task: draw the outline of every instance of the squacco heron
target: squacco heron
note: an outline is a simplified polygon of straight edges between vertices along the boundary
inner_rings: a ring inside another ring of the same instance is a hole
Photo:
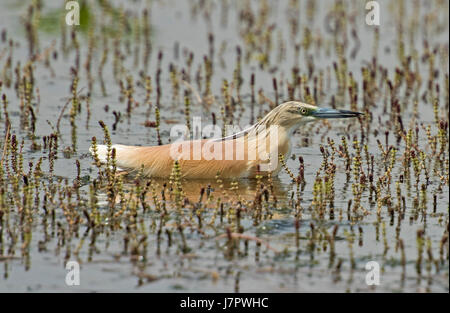
[[[169,178],[174,168],[175,159],[179,164],[182,177],[190,179],[214,179],[218,174],[225,179],[252,178],[263,170],[271,173],[272,177],[277,175],[281,167],[279,160],[279,156],[289,157],[291,150],[291,139],[294,131],[305,124],[323,119],[357,117],[363,113],[319,107],[296,101],[289,101],[279,105],[258,122],[245,130],[227,137],[212,139],[204,139],[176,142],[167,145],[144,147],[138,146],[112,145],[110,150],[104,145],[98,145],[95,152],[91,146],[90,151],[104,163],[111,157],[113,148],[115,151],[115,159],[117,167],[128,172],[143,170],[145,175],[152,177]]]

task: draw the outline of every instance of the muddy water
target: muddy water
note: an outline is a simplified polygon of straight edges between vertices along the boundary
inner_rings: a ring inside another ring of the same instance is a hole
[[[448,229],[448,180],[438,192],[440,178],[431,170],[426,201],[427,215],[417,214],[415,189],[400,185],[406,208],[400,227],[397,212],[393,219],[388,212],[389,205],[382,205],[381,215],[377,215],[377,205],[366,188],[361,197],[361,206],[368,214],[355,213],[355,219],[348,218],[349,200],[355,201],[352,187],[354,180],[346,175],[344,160],[336,155],[334,215],[318,216],[314,206],[314,182],[324,160],[319,145],[327,147],[327,138],[333,139],[338,147],[343,136],[347,138],[350,151],[354,157],[353,136],[362,141],[359,121],[337,120],[329,123],[320,122],[298,130],[292,138],[294,158],[287,160],[288,168],[297,175],[299,166],[298,155],[304,158],[306,184],[298,189],[285,170],[273,182],[273,195],[277,198],[263,209],[267,216],[256,224],[251,211],[259,185],[253,179],[233,182],[201,181],[181,181],[185,195],[192,202],[198,201],[202,188],[211,187],[212,200],[205,204],[203,228],[187,226],[184,232],[187,250],[177,232],[175,213],[169,212],[161,241],[156,234],[160,215],[151,196],[147,195],[148,210],[139,214],[139,226],[147,236],[146,257],[132,255],[124,247],[126,224],[117,229],[105,227],[95,235],[86,225],[81,225],[78,234],[61,245],[52,226],[42,223],[45,219],[41,203],[34,215],[29,253],[22,255],[19,241],[14,254],[8,253],[9,233],[3,230],[3,248],[0,254],[0,291],[50,291],[223,292],[302,292],[381,292],[448,291],[448,240],[443,245],[443,259],[439,260],[441,240]],[[275,99],[272,77],[278,78],[279,103],[289,99],[287,83],[292,81],[292,68],[297,64],[301,75],[308,75],[308,58],[313,60],[313,76],[323,71],[324,85],[318,106],[350,109],[349,96],[339,90],[332,64],[339,61],[334,45],[335,15],[330,13],[335,1],[301,1],[298,13],[289,6],[289,1],[268,1],[269,14],[262,28],[270,34],[272,49],[268,65],[261,67],[259,61],[264,56],[257,39],[248,63],[245,59],[252,36],[246,37],[245,22],[240,21],[245,4],[240,1],[211,1],[204,7],[197,1],[168,1],[111,2],[115,9],[123,7],[132,27],[134,17],[142,17],[143,8],[150,9],[151,40],[152,50],[147,71],[155,85],[158,65],[158,50],[163,53],[161,64],[161,141],[168,144],[172,125],[186,122],[183,94],[185,87],[180,81],[179,97],[174,100],[169,65],[187,69],[186,58],[193,52],[191,83],[203,97],[205,75],[202,71],[202,87],[196,84],[195,75],[205,56],[210,56],[209,32],[214,35],[213,73],[210,92],[216,99],[212,105],[202,105],[192,96],[191,117],[200,116],[204,124],[212,124],[212,112],[221,126],[222,87],[223,79],[232,82],[237,62],[236,46],[242,49],[241,74],[243,81],[240,95],[242,110],[237,109],[232,120],[242,128],[252,121],[250,78],[254,73],[256,98],[259,90],[269,99],[255,105],[253,120],[266,113]],[[61,115],[58,158],[54,163],[53,181],[71,184],[77,176],[76,159],[80,162],[82,185],[80,189],[82,201],[89,200],[89,188],[99,172],[88,153],[93,135],[100,142],[104,134],[97,121],[103,120],[110,130],[113,143],[140,145],[157,145],[156,128],[145,127],[146,121],[155,121],[156,88],[153,84],[151,111],[144,102],[146,89],[136,84],[143,67],[144,38],[137,42],[132,33],[120,39],[119,49],[123,57],[124,75],[120,77],[126,87],[126,75],[133,77],[135,84],[134,98],[138,103],[127,117],[127,104],[114,77],[114,39],[108,39],[108,56],[102,72],[107,95],[102,94],[98,72],[105,43],[98,32],[93,57],[93,84],[88,114],[86,101],[81,101],[81,111],[76,117],[76,140],[72,136],[69,108],[63,108],[71,95],[72,69],[76,60],[76,48],[70,44],[70,26],[59,25],[65,11],[52,2],[43,0],[41,27],[37,28],[40,52],[50,49],[49,68],[42,59],[34,63],[34,77],[39,96],[33,103],[36,116],[35,134],[38,142],[53,132]],[[444,77],[448,74],[448,3],[438,1],[420,5],[419,16],[427,16],[430,21],[427,33],[420,26],[415,34],[414,46],[420,57],[426,52],[422,39],[427,38],[431,50],[438,47],[447,53],[436,57],[434,67],[440,71],[434,82],[441,86],[439,118],[448,121],[448,100]],[[356,1],[347,1],[345,5],[348,22],[347,47],[343,56],[359,90],[357,109],[363,109],[361,68],[371,63],[374,56],[375,26],[365,25],[365,8]],[[0,5],[1,30],[6,30],[7,41],[0,44],[0,69],[4,68],[8,53],[8,40],[14,42],[12,64],[26,64],[29,56],[27,33],[23,24],[29,3],[18,4],[14,1],[2,1]],[[392,1],[381,6],[377,63],[387,69],[389,78],[394,80],[395,68],[402,67],[398,57],[398,5]],[[376,140],[385,144],[385,130],[390,129],[392,121],[390,108],[383,110],[388,88],[384,85],[371,108],[370,132],[365,136],[369,154],[375,159],[375,181],[385,173],[385,159]],[[405,128],[429,124],[436,133],[432,102],[421,96],[427,91],[428,63],[418,60],[418,71],[423,77],[415,115],[411,98],[399,97],[404,106],[401,115]],[[2,87],[9,100],[7,110],[12,124],[10,133],[25,141],[23,152],[24,164],[37,162],[43,156],[43,174],[49,174],[48,150],[31,151],[28,130],[20,125],[20,100],[13,85]],[[226,215],[221,219],[216,202],[219,197],[225,202],[225,212],[240,205],[246,208],[240,222],[249,241],[241,240],[232,257],[228,252],[226,229],[235,223],[234,218]],[[79,93],[86,97],[89,86],[84,65],[88,56],[89,30],[78,29],[77,34],[80,50]],[[401,160],[405,142],[397,142],[391,129],[388,143],[398,150],[392,173],[392,207],[396,202],[396,183],[402,173]],[[417,272],[418,249],[417,231],[424,229],[435,261],[429,262],[425,246],[421,274]],[[67,287],[65,262],[76,259],[81,265],[81,285]],[[375,260],[380,266],[380,286],[366,285],[366,264]],[[103,9],[88,1],[90,14],[99,19],[90,18],[88,28],[97,29],[108,16]],[[330,262],[330,248],[324,238],[336,225],[335,258]],[[295,52],[295,44],[301,44],[307,36],[306,27],[311,31],[315,44],[307,50],[302,46],[298,56]],[[405,2],[405,28],[414,21],[412,2]],[[107,194],[100,189],[96,194],[100,211],[107,211]],[[419,148],[431,154],[426,134],[420,127]],[[294,203],[300,197],[302,212],[297,235]],[[264,2],[249,1],[250,9],[257,20]],[[298,31],[292,36],[288,17],[292,15],[298,21]],[[126,194],[133,188],[134,177],[124,177]],[[413,50],[405,29],[405,52],[408,56]],[[166,181],[154,180],[157,198]],[[56,210],[56,221],[65,225],[63,210]],[[14,210],[9,213],[9,225],[15,225],[18,218]],[[399,237],[404,241],[405,264],[398,246]],[[62,50],[62,30],[67,33],[66,54]],[[114,130],[114,110],[122,114]],[[139,59],[135,65],[135,48],[139,46]],[[75,151],[66,156],[62,151],[75,147]],[[297,91],[295,97],[305,101],[304,95]],[[433,213],[433,194],[436,194],[437,204]],[[166,230],[173,233],[170,241],[164,234]],[[363,169],[368,167],[363,153]],[[448,176],[448,151],[442,158],[447,160]],[[2,115],[0,129],[6,122]],[[234,89],[233,100],[239,101]],[[357,39],[350,32],[356,29]],[[188,218],[191,226],[197,221]],[[311,18],[308,9],[315,12]]]

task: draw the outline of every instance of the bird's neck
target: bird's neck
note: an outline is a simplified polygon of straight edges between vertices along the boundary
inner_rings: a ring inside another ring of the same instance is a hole
[[[293,134],[296,129],[297,128],[293,127],[288,128],[279,126],[278,129],[278,154],[281,154],[286,159],[290,157],[291,151],[291,139]]]
[[[260,123],[254,125],[246,135],[250,141],[254,140],[258,140],[261,146],[262,140],[265,141],[267,147],[266,151],[272,154],[277,156],[281,154],[285,159],[289,157],[291,152],[291,145],[290,140],[295,130],[297,129],[298,125],[293,125],[289,127],[284,126],[280,125],[275,125],[267,126],[267,124],[258,124]]]

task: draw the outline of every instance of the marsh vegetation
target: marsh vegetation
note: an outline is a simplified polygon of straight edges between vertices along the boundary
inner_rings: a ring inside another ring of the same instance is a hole
[[[222,1],[110,1],[80,1],[80,26],[65,25],[65,8],[56,1],[33,0],[20,3],[9,0],[0,3],[0,156],[0,291],[207,291],[244,292],[323,291],[449,292],[449,46],[448,1],[382,1],[380,26],[366,26],[364,2],[348,0]],[[314,123],[293,133],[293,157],[281,160],[284,168],[278,177],[262,174],[254,180],[224,180],[219,175],[213,180],[183,180],[176,162],[170,179],[156,179],[137,173],[130,175],[117,174],[113,155],[104,166],[89,154],[89,148],[101,144],[157,145],[170,143],[170,128],[175,124],[191,125],[194,115],[219,126],[252,124],[281,102],[295,99],[315,105],[365,112],[357,119]],[[66,287],[66,261],[75,260],[81,265],[81,286]],[[365,264],[371,260],[380,263],[380,286],[367,286]]]

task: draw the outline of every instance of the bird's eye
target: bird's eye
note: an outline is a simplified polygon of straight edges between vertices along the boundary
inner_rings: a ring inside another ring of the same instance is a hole
[[[305,108],[301,108],[300,111],[301,114],[306,114],[307,113],[307,109]]]

